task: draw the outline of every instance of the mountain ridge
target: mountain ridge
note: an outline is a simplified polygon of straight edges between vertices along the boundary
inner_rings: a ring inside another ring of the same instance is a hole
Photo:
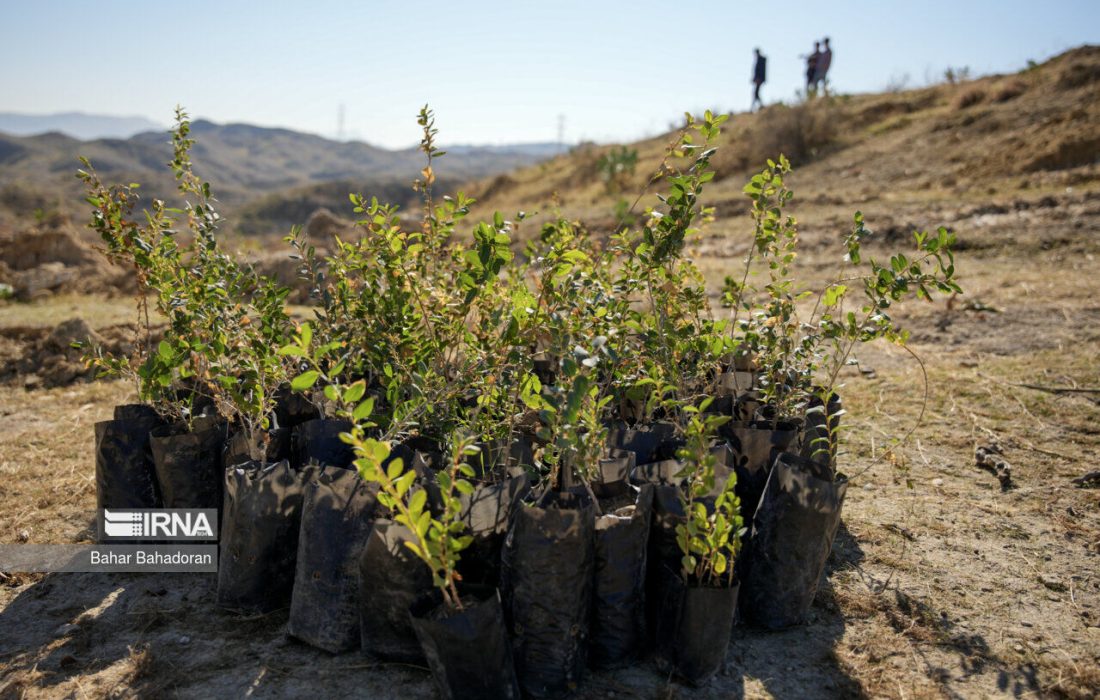
[[[395,183],[409,184],[418,176],[425,159],[417,147],[390,150],[359,141],[339,142],[320,136],[277,127],[264,127],[241,123],[221,124],[199,118],[192,123],[192,156],[196,173],[209,182],[227,214],[283,192],[296,192],[334,182],[385,187]],[[58,210],[71,215],[82,206],[83,190],[73,175],[79,166],[79,156],[87,157],[106,182],[140,182],[143,196],[171,200],[177,187],[167,163],[173,158],[169,135],[166,131],[145,131],[125,139],[107,138],[83,141],[57,131],[25,136],[0,135],[0,219],[27,220],[36,209]],[[457,146],[436,165],[437,176],[451,183],[496,175],[541,160],[554,152],[547,143],[528,146]]]

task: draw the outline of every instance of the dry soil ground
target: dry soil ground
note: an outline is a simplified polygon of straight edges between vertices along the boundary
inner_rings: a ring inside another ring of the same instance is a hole
[[[959,237],[958,270],[966,295],[899,313],[928,377],[927,402],[922,367],[904,350],[890,345],[867,348],[845,378],[846,441],[840,465],[852,478],[841,528],[808,624],[777,634],[737,628],[723,672],[704,689],[689,689],[659,675],[646,660],[626,671],[589,675],[578,698],[775,697],[1096,697],[1100,687],[1100,489],[1073,483],[1100,462],[1100,187],[1093,155],[1080,162],[1081,128],[1096,130],[1096,97],[1069,96],[1068,108],[1037,99],[1032,117],[1003,90],[1044,89],[1054,78],[1033,88],[990,82],[976,107],[951,93],[925,104],[887,95],[858,114],[886,105],[846,148],[795,175],[796,207],[806,245],[798,267],[807,280],[822,280],[837,262],[833,246],[858,207],[889,245],[903,244],[910,228],[948,225]],[[434,694],[426,668],[375,663],[354,653],[331,657],[285,637],[286,612],[245,619],[214,613],[212,575],[3,575],[0,579],[0,697],[332,697],[429,698]],[[0,542],[87,542],[95,508],[91,426],[133,395],[128,385],[104,382],[28,390],[19,380],[0,388]],[[739,177],[713,183],[719,217],[694,248],[700,264],[715,284],[738,268],[747,246]],[[84,317],[97,330],[125,320],[125,304],[94,297],[57,298],[0,307],[0,328],[50,326],[69,316]],[[975,447],[997,445],[1012,468],[1009,486],[975,464]],[[1079,121],[1061,131],[973,132],[974,124],[1043,124],[1061,113]],[[1042,133],[1054,133],[1071,145],[1051,152],[1065,160],[1048,164]],[[961,161],[923,148],[961,148],[987,137]],[[1008,172],[1005,178],[968,177],[970,166]],[[512,181],[519,188],[542,177],[533,169]],[[1015,169],[1014,156],[1052,170]],[[923,421],[909,440],[897,446],[923,411]],[[1020,133],[1030,154],[1012,151]],[[11,340],[5,359],[24,351]],[[1097,66],[1096,50],[1082,54]]]
[[[842,392],[850,415],[842,466],[853,478],[844,520],[808,625],[773,635],[739,628],[729,649],[726,671],[703,690],[687,689],[659,675],[645,662],[626,672],[593,674],[582,686],[580,697],[892,697],[1091,696],[1100,691],[1100,490],[1078,487],[1070,480],[1095,469],[1100,450],[1100,392],[1052,392],[1053,388],[1100,389],[1100,196],[1089,190],[1002,200],[996,206],[928,209],[926,203],[891,203],[894,218],[934,217],[960,231],[959,271],[966,294],[951,304],[921,305],[904,318],[930,378],[926,417],[910,441],[891,451],[892,440],[905,434],[920,411],[924,389],[920,367],[904,350],[885,345],[861,354],[864,375],[853,369]],[[290,697],[313,693],[399,698],[432,697],[426,669],[374,663],[353,653],[333,657],[285,638],[285,612],[247,620],[214,613],[212,575],[7,575],[0,584],[0,697],[180,696],[185,697]],[[0,388],[0,542],[77,542],[89,539],[94,506],[92,424],[131,396],[129,386],[102,382],[28,391],[18,384]],[[107,325],[117,319],[101,299],[61,299],[0,309],[0,322],[18,325],[79,314]],[[721,222],[701,245],[700,258],[714,276],[737,265],[736,219],[725,235]],[[996,443],[1013,467],[1011,489],[975,465],[974,447]],[[811,277],[831,268],[824,246],[801,261]],[[827,220],[843,208],[816,207],[802,218]]]

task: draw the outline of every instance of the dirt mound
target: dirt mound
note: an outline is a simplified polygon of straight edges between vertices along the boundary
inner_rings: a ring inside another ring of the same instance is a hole
[[[78,267],[97,264],[99,260],[98,253],[66,227],[34,229],[25,232],[21,235],[11,234],[0,239],[0,260],[12,271],[26,271],[48,263],[60,263],[67,267]]]
[[[327,208],[319,208],[310,215],[305,225],[305,232],[311,240],[325,242],[336,236],[347,239],[354,230],[354,223],[338,216]]]
[[[132,324],[114,325],[95,331],[83,319],[70,319],[52,328],[18,326],[0,329],[0,383],[18,383],[28,388],[64,386],[80,381],[87,381],[95,378],[95,370],[86,366],[82,359],[84,349],[72,346],[80,343],[84,348],[99,347],[112,354],[127,356],[133,352],[138,329]]]
[[[66,221],[59,221],[54,224],[19,230],[0,231],[0,281],[12,286],[16,298],[25,301],[41,298],[59,292],[96,292],[131,289],[133,285],[132,277],[116,267],[107,263],[99,253],[76,233]]]
[[[1057,88],[1061,90],[1074,90],[1100,81],[1100,46],[1084,46],[1066,53],[1059,58],[1062,65],[1057,77]]]

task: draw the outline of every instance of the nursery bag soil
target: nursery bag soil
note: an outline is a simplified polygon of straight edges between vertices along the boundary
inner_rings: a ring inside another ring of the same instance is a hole
[[[647,552],[655,488],[653,484],[643,484],[637,494],[633,506],[597,517],[595,528],[595,570],[592,617],[589,647],[589,662],[596,668],[613,668],[634,660],[646,647],[646,612],[645,605]]]
[[[506,618],[512,638],[516,671],[524,693],[536,697],[558,696],[575,690],[581,681],[586,663],[589,619],[594,569],[594,535],[596,508],[589,491],[583,487],[565,491],[549,491],[537,504],[521,506],[516,513],[504,547],[502,575],[502,594]]]
[[[637,465],[636,455],[633,451],[614,448],[610,448],[607,455],[599,459],[597,476],[591,485],[594,494],[599,498],[613,498],[626,495],[630,492],[629,482],[630,474]]]
[[[729,643],[738,596],[738,584],[727,587],[705,587],[685,584],[681,576],[667,568],[662,575],[667,581],[656,633],[657,645],[655,656],[658,668],[664,673],[673,673],[694,686],[701,685],[711,678],[722,668]]]
[[[360,583],[359,614],[362,650],[373,657],[389,661],[420,663],[424,657],[411,622],[409,609],[417,599],[432,588],[432,575],[429,569],[404,543],[415,541],[415,536],[408,529],[389,520],[376,519],[368,537],[359,562],[359,579]]]
[[[308,472],[296,472],[286,460],[275,463],[249,462],[225,470],[225,499],[222,519],[217,594],[217,606],[223,609],[251,613],[266,612],[288,606],[294,581],[303,496],[303,481],[308,478]]]
[[[742,618],[754,625],[770,629],[778,629],[799,624],[805,620],[812,602],[841,517],[841,508],[847,488],[847,477],[834,474],[827,466],[784,452],[776,460],[752,524],[752,533],[742,575],[740,610]]]
[[[289,634],[311,645],[336,654],[358,647],[360,643],[359,614],[359,562],[369,534],[377,501],[378,485],[365,483],[356,471],[327,465],[305,485],[294,584],[288,624]]]
[[[225,423],[212,416],[202,416],[195,419],[190,429],[183,423],[156,428],[151,433],[150,446],[164,508],[210,508],[221,509],[223,497],[222,453],[227,435]]]
[[[462,552],[458,568],[463,580],[468,584],[479,584],[495,587],[499,584],[502,548],[514,513],[530,490],[530,478],[523,472],[497,483],[478,485],[473,493],[459,495],[462,506],[461,517],[474,541]]]
[[[115,407],[113,420],[95,423],[95,449],[97,508],[158,508],[161,502],[150,443],[150,432],[164,423],[151,407],[143,405],[124,405]]]
[[[292,466],[297,468],[309,464],[346,468],[350,466],[355,457],[353,447],[343,442],[339,437],[341,433],[350,432],[353,427],[351,421],[330,419],[312,419],[299,424],[292,429],[291,450],[290,458]]]
[[[503,611],[498,592],[491,588],[469,594],[470,587],[463,586],[460,590],[464,610],[451,612],[443,609],[442,594],[436,589],[418,599],[410,609],[411,622],[431,671],[436,686],[443,700],[458,700],[519,699],[521,695],[505,625]]]
[[[253,454],[261,452],[261,447],[266,441],[266,447],[262,448],[264,456],[263,462],[276,463],[290,458],[290,446],[291,430],[286,428],[275,428],[267,431],[259,431],[250,438],[246,432],[241,430],[231,433],[226,445],[223,460],[224,467],[228,469],[254,460]]]

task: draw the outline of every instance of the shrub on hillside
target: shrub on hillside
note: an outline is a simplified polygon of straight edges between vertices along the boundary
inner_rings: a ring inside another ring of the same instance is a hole
[[[1014,79],[999,85],[992,95],[992,101],[996,103],[1001,103],[1009,101],[1019,96],[1025,92],[1027,88],[1026,84],[1022,80]]]
[[[836,123],[837,111],[827,98],[793,105],[775,105],[765,110],[743,139],[739,169],[744,169],[765,161],[776,153],[782,153],[795,163],[804,164],[817,158],[822,150],[834,142],[838,132]]]
[[[980,87],[970,87],[957,93],[952,103],[953,109],[958,110],[965,109],[981,103],[986,99],[986,91]]]

